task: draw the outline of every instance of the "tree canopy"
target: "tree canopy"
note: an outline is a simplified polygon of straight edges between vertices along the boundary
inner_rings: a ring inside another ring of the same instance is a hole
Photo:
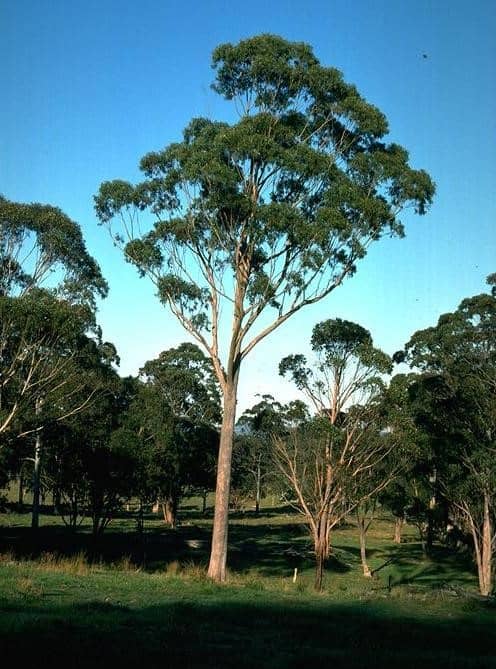
[[[300,309],[329,295],[348,276],[352,276],[371,243],[386,235],[404,235],[399,213],[406,206],[423,215],[434,196],[434,186],[426,171],[410,168],[407,151],[397,144],[387,142],[388,125],[384,114],[364,99],[336,68],[321,66],[310,46],[266,33],[234,44],[222,44],[213,51],[214,91],[233,104],[239,119],[233,122],[194,118],[184,130],[182,140],[144,156],[139,164],[145,180],[135,185],[122,180],[103,182],[95,199],[96,213],[130,263],[154,281],[160,299],[210,355],[223,394],[224,410],[219,453],[218,482],[210,574],[216,581],[225,579],[227,523],[231,460],[240,365],[255,346]]]

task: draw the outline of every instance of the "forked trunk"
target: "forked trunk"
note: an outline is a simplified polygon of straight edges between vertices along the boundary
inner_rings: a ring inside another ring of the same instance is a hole
[[[324,568],[326,559],[329,557],[329,552],[330,548],[329,543],[329,536],[327,518],[327,514],[323,514],[325,516],[321,518],[314,533],[314,546],[316,562],[315,582],[314,587],[316,591],[320,592],[322,589]]]
[[[482,532],[481,536],[477,536],[475,532],[473,532],[476,551],[479,585],[480,593],[484,596],[491,596],[493,589],[493,576],[492,553],[492,537],[493,531],[490,511],[489,498],[489,493],[485,492],[483,500],[483,519]]]
[[[326,558],[326,554],[327,550],[325,539],[317,539],[315,546],[315,550],[316,566],[314,587],[317,592],[319,592],[322,590],[323,580],[324,567]]]
[[[228,538],[228,519],[231,473],[231,466],[236,408],[237,382],[237,373],[233,379],[227,381],[224,396],[223,418],[221,429],[218,459],[214,518],[210,561],[208,571],[208,576],[218,582],[223,582],[226,578],[227,546]]]

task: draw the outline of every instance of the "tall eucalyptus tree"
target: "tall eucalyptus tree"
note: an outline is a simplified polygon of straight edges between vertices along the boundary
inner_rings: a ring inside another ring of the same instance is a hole
[[[238,385],[242,364],[255,346],[298,311],[328,296],[347,277],[353,275],[371,243],[386,235],[403,236],[403,228],[397,214],[406,206],[423,215],[432,199],[435,187],[425,171],[410,168],[407,151],[398,145],[385,142],[388,126],[385,116],[362,97],[354,86],[345,82],[339,70],[321,65],[309,45],[266,34],[218,47],[213,51],[214,90],[233,105],[239,120],[232,122],[194,118],[184,131],[183,140],[147,155],[140,161],[145,181],[136,185],[120,180],[103,183],[96,197],[96,211],[101,222],[106,225],[128,261],[154,281],[159,297],[210,356],[222,391],[224,408],[219,451],[214,525],[209,575],[218,582],[225,579],[231,463]]]

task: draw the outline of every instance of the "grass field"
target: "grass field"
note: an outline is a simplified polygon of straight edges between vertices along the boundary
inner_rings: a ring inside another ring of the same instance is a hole
[[[182,523],[176,531],[166,529],[160,519],[148,518],[143,542],[128,517],[114,520],[98,546],[93,545],[87,526],[71,536],[54,516],[44,516],[37,538],[28,529],[28,514],[4,514],[0,516],[0,629],[2,666],[74,667],[135,666],[158,667],[259,667],[268,668],[331,667],[396,667],[407,668],[496,667],[496,607],[476,597],[476,580],[470,558],[438,547],[433,557],[423,560],[413,529],[408,527],[403,545],[397,546],[391,542],[392,524],[384,518],[370,531],[370,565],[379,571],[373,580],[361,577],[356,527],[351,524],[339,529],[333,536],[333,557],[327,568],[323,594],[313,593],[313,563],[304,526],[293,514],[280,509],[265,509],[260,518],[240,513],[231,520],[229,584],[218,586],[205,579],[211,520],[200,515],[194,505],[182,509]],[[296,584],[292,579],[295,566],[299,568]]]

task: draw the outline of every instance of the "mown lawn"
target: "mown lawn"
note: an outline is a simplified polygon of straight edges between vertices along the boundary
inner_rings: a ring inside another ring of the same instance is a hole
[[[327,569],[324,593],[312,592],[313,566],[304,527],[293,514],[269,509],[258,519],[249,514],[232,519],[229,583],[220,587],[204,579],[204,567],[207,559],[210,521],[185,508],[182,525],[175,531],[166,530],[158,519],[148,520],[145,542],[140,539],[128,518],[116,520],[97,547],[86,529],[71,537],[57,522],[46,515],[36,539],[29,532],[26,515],[4,514],[0,531],[0,640],[3,666],[80,667],[213,667],[313,668],[318,667],[391,667],[410,668],[496,667],[496,608],[475,598],[476,583],[470,559],[439,547],[433,558],[424,561],[411,528],[399,548],[391,543],[391,524],[385,519],[376,524],[370,539],[370,563],[375,569],[385,565],[371,581],[361,577],[356,530],[352,523],[336,532],[333,539],[334,555]],[[298,580],[293,584],[294,566],[298,567]]]

